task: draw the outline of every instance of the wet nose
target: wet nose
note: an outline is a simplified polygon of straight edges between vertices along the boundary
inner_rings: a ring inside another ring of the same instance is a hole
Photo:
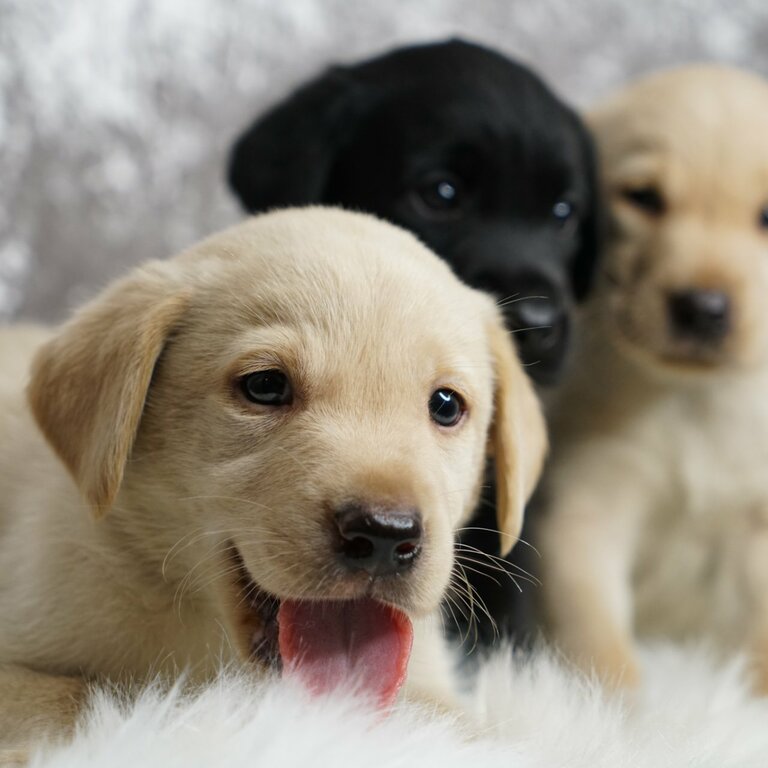
[[[562,317],[562,310],[548,297],[523,297],[513,301],[504,309],[512,329],[527,333],[536,333],[542,339],[551,339],[556,336]]]
[[[686,290],[671,293],[668,299],[668,309],[670,325],[674,333],[679,337],[707,343],[715,343],[721,341],[730,329],[730,301],[728,295],[718,290]]]
[[[530,372],[534,377],[547,371],[538,369],[552,367],[554,375],[558,371],[562,360],[567,331],[567,318],[563,307],[557,302],[545,297],[519,298],[505,306],[504,311],[507,325],[514,334],[514,339],[523,363],[532,365]],[[542,382],[546,383],[546,376]]]
[[[355,503],[346,505],[335,513],[335,522],[339,536],[341,561],[351,570],[364,571],[373,576],[385,576],[403,572],[413,565],[421,552],[422,540],[421,517],[417,509],[409,508],[394,508]]]

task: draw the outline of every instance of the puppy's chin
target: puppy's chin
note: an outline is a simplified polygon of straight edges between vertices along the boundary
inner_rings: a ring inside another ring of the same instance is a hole
[[[609,338],[620,354],[634,363],[655,378],[671,380],[693,380],[747,369],[755,366],[733,354],[729,345],[718,347],[679,342],[667,337],[660,342],[642,339],[625,330],[620,323],[613,323],[609,330]]]

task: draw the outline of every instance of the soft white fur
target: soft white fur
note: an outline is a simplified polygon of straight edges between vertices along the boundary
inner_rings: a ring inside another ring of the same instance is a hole
[[[467,742],[448,718],[402,707],[385,721],[354,700],[340,695],[318,702],[288,684],[255,685],[236,678],[223,679],[193,699],[151,690],[135,705],[121,705],[119,697],[106,693],[99,697],[73,745],[38,753],[32,768],[154,768],[247,768],[254,766],[360,768],[407,766],[538,768],[674,768],[764,768],[768,763],[768,701],[750,697],[741,658],[718,664],[705,650],[647,646],[643,651],[644,685],[631,699],[608,698],[595,683],[566,670],[554,655],[540,651],[532,661],[515,661],[510,654],[499,654],[482,667],[476,689],[467,695],[467,703],[487,729],[486,739]]]

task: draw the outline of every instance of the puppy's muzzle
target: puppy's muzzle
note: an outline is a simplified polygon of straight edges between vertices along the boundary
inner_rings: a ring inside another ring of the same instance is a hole
[[[544,295],[523,297],[503,308],[508,328],[512,331],[522,362],[532,366],[530,372],[539,383],[546,384],[556,380],[561,367],[568,338],[568,316],[562,303]]]
[[[422,527],[420,514],[417,510],[375,506],[359,503],[351,503],[336,511],[334,518],[339,536],[339,557],[344,566],[353,571],[363,571],[372,576],[389,576],[404,572],[410,568],[419,557],[422,547]]]
[[[511,328],[520,333],[520,343],[545,353],[557,346],[561,335],[565,318],[562,308],[549,298],[536,296],[522,299],[510,305],[506,314]]]
[[[731,328],[731,309],[729,297],[723,292],[715,290],[704,290],[694,289],[670,293],[668,300],[668,315],[671,331],[678,339],[690,341],[711,346],[717,345],[727,336]]]

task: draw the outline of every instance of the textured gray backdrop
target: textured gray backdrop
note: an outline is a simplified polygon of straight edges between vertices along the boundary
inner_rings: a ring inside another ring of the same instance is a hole
[[[240,214],[225,190],[222,175],[225,153],[233,136],[255,114],[329,62],[354,60],[405,42],[432,40],[458,34],[495,46],[533,65],[567,100],[584,107],[637,73],[691,60],[725,60],[768,74],[768,0],[355,0],[0,0],[0,320],[20,317],[56,320],[118,273],[147,258],[169,255],[197,238],[237,219]]]

